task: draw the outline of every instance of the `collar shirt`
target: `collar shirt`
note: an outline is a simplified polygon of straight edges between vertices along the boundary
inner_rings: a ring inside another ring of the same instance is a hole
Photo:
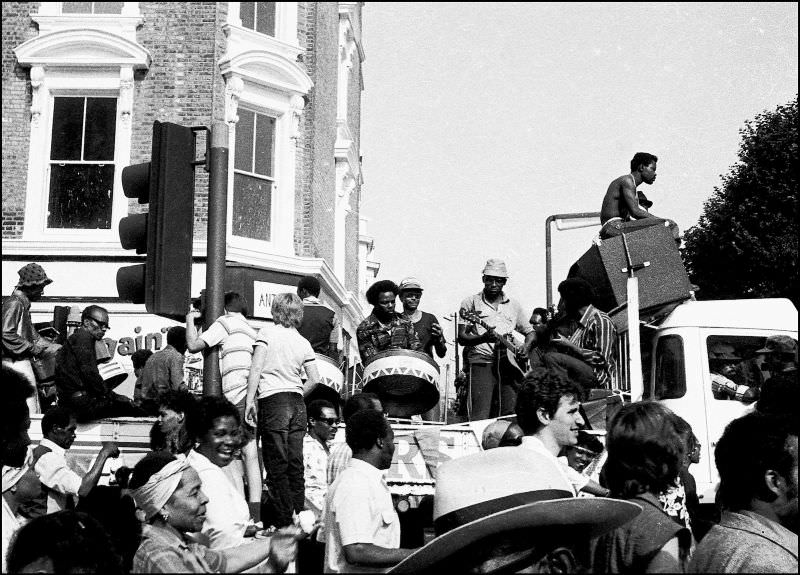
[[[68,505],[68,499],[78,495],[83,479],[68,466],[66,460],[66,450],[53,442],[45,438],[40,442],[40,446],[48,448],[50,452],[43,454],[36,462],[34,469],[42,484],[49,488],[47,492],[47,514],[67,509]]]
[[[608,315],[590,304],[578,322],[577,328],[568,339],[580,348],[583,360],[592,367],[599,386],[608,389],[612,388],[616,376],[617,366],[615,356],[616,351],[617,335],[616,329]]]
[[[354,458],[331,486],[326,499],[325,518],[326,545],[325,554],[325,572],[333,573],[354,572],[383,572],[382,568],[367,567],[348,563],[343,550],[343,546],[359,543],[371,544],[387,548],[400,548],[400,528],[398,516],[394,508],[390,491],[384,477],[384,473],[368,463]]]
[[[304,475],[305,485],[305,496],[306,506],[314,511],[317,520],[321,520],[324,509],[325,496],[328,490],[327,474],[328,453],[319,440],[306,433],[303,442]]]
[[[187,541],[180,533],[171,526],[161,527],[145,524],[142,529],[142,538],[133,560],[132,573],[226,573],[226,562],[224,556],[219,552],[197,543]]]
[[[757,573],[798,573],[798,536],[778,523],[752,511],[741,510],[736,512],[723,511],[719,524],[712,527],[698,545],[689,564],[688,571],[694,573],[703,572],[736,573],[748,572]]]
[[[222,549],[241,545],[244,541],[244,535],[250,519],[249,508],[244,496],[243,484],[237,487],[223,468],[219,467],[197,451],[193,450],[188,453],[186,460],[197,472],[201,480],[203,492],[209,500],[206,506],[206,517],[201,531],[208,539],[210,549]]]
[[[494,327],[497,334],[504,335],[516,331],[525,336],[533,330],[529,322],[529,316],[524,312],[520,303],[507,297],[502,291],[498,303],[491,303],[486,300],[483,291],[479,293],[462,300],[460,307],[461,312],[473,313],[479,316],[490,326]],[[468,356],[469,362],[479,364],[492,363],[495,352],[495,344],[482,343],[471,347]],[[481,335],[487,331],[484,327],[474,323],[470,328],[477,334]]]
[[[2,349],[2,355],[17,359],[29,356],[35,343],[40,337],[32,323],[30,312],[30,302],[27,296],[20,289],[15,289],[10,296],[2,302],[2,324],[3,328]]]
[[[328,455],[327,472],[327,485],[332,485],[340,473],[348,466],[352,456],[352,450],[346,442],[342,442],[334,445]]]
[[[359,350],[362,361],[366,362],[372,356],[382,351],[390,349],[407,349],[415,351],[421,351],[421,345],[417,334],[411,322],[399,313],[395,313],[388,324],[381,323],[373,313],[368,317],[357,327],[357,338]]]
[[[219,362],[222,379],[222,390],[225,397],[235,405],[239,404],[246,396],[247,386],[247,380],[252,362],[253,348],[258,332],[247,321],[243,314],[236,312],[230,312],[219,318],[199,336],[209,348],[220,344]]]
[[[555,456],[549,451],[541,440],[535,436],[523,436],[521,446],[524,449],[528,449],[540,453],[553,461],[566,485],[565,490],[571,492],[574,497],[579,490],[585,486],[589,479],[567,465],[566,462]]]
[[[173,346],[167,345],[164,349],[154,354],[147,361],[142,372],[142,396],[147,399],[156,400],[167,392],[185,388],[183,371],[185,358],[183,354],[179,353]]]

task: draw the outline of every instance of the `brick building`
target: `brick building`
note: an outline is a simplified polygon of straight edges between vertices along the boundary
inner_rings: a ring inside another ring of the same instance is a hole
[[[361,2],[3,2],[2,290],[5,296],[13,289],[17,269],[29,261],[41,262],[54,282],[33,310],[41,321],[56,304],[102,303],[112,312],[112,339],[134,334],[114,333],[113,316],[133,317],[139,331],[162,330],[169,321],[147,316],[142,307],[118,300],[115,282],[117,268],[144,260],[119,246],[117,227],[120,219],[141,208],[122,194],[120,175],[124,166],[149,160],[153,120],[168,121],[188,126],[209,126],[221,120],[228,126],[230,153],[228,194],[227,265],[245,270],[252,281],[243,287],[256,319],[269,320],[269,295],[293,290],[300,275],[317,275],[323,286],[322,299],[340,312],[347,340],[366,313],[363,292],[378,270],[371,260],[372,244],[359,209],[362,197],[360,137],[363,47],[361,41]],[[198,294],[205,282],[205,269],[208,174],[197,169],[192,294]],[[353,341],[347,348],[351,359],[358,356]]]

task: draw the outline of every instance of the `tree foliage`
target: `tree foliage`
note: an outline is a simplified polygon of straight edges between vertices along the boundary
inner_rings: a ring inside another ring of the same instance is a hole
[[[738,161],[722,179],[722,184],[705,203],[699,223],[685,232],[683,255],[691,280],[700,287],[698,298],[716,299],[788,297],[798,306],[798,241],[797,232],[798,208],[798,103],[796,98],[790,103],[759,115],[742,129]]]

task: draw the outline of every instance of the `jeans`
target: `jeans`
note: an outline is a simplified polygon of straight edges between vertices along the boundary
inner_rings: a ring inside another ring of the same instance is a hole
[[[267,486],[270,494],[273,516],[270,521],[279,528],[291,525],[293,512],[301,512],[304,507],[304,477],[303,440],[307,425],[306,410],[302,393],[285,392],[272,395],[258,400],[258,432],[261,439]],[[263,518],[266,527],[268,521],[267,517]]]

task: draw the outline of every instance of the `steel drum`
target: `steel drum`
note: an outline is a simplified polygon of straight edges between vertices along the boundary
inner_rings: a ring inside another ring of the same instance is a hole
[[[377,394],[389,415],[395,417],[408,417],[425,413],[431,409],[438,403],[440,395],[437,384],[439,377],[439,368],[437,363],[425,353],[403,349],[390,349],[378,353],[368,359],[364,366],[363,381],[363,392]]]
[[[321,381],[311,393],[306,398],[306,404],[317,399],[324,399],[329,401],[335,405],[338,413],[341,401],[341,393],[344,382],[344,376],[342,371],[336,361],[325,355],[316,353],[316,364],[320,375]]]

